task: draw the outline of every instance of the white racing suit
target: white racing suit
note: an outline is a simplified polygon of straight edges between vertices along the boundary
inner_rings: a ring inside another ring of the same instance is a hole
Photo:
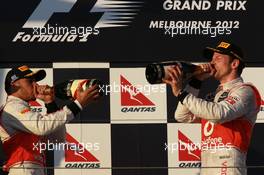
[[[4,165],[4,170],[9,171],[9,175],[45,175],[45,152],[40,150],[39,143],[45,143],[49,139],[48,135],[52,136],[55,142],[59,142],[64,141],[65,137],[65,124],[74,118],[74,116],[80,111],[81,107],[77,101],[73,102],[59,110],[54,102],[46,106],[48,110],[49,114],[43,115],[37,112],[31,111],[29,104],[21,99],[13,96],[8,96],[7,101],[2,111],[2,115],[0,115],[0,135],[3,146],[4,152],[7,159]],[[54,108],[50,110],[50,108]]]
[[[253,85],[244,83],[241,77],[221,85],[220,85],[215,94],[209,94],[205,100],[197,97],[197,89],[196,91],[188,86],[186,90],[190,92],[179,102],[175,114],[176,120],[180,122],[201,122],[202,130],[202,146],[201,161],[202,165],[201,172],[202,175],[247,175],[246,162],[246,155],[250,142],[252,132],[256,119],[257,113],[259,112],[261,100],[260,96],[257,90]]]

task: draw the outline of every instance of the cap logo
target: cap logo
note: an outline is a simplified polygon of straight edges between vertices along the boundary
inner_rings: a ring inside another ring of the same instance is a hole
[[[25,65],[18,68],[18,69],[23,72],[27,70],[29,70],[28,66]]]
[[[19,78],[15,75],[14,75],[12,76],[11,77],[11,81],[13,82],[17,80]]]
[[[219,47],[227,49],[230,45],[230,44],[225,42],[221,42],[217,47]]]

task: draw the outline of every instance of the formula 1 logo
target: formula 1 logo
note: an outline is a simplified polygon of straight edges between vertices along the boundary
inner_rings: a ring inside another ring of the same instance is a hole
[[[155,106],[155,104],[150,100],[141,92],[127,80],[124,76],[120,75],[121,92],[121,106],[134,106],[132,107],[124,107],[120,110],[123,112],[155,112],[156,108],[157,107],[146,107],[148,106]],[[143,107],[144,105],[145,107]]]
[[[45,25],[54,13],[68,13],[72,8],[77,1],[78,0],[41,0],[41,1],[37,7],[26,22],[23,27],[24,28],[41,28],[45,26]]]
[[[135,1],[112,0],[98,0],[93,7],[90,12],[93,13],[99,12],[104,13],[98,22],[95,27],[97,28],[114,27],[127,26],[131,21],[134,17],[136,15],[135,11],[140,7],[142,2],[134,0]],[[54,13],[69,13],[73,6],[76,4],[77,0],[42,0],[35,10],[26,22],[23,27],[24,28],[44,27],[45,25]]]
[[[73,41],[86,42],[89,35],[99,35],[99,28],[122,27],[127,26],[130,24],[137,14],[137,12],[142,5],[142,2],[139,0],[128,1],[120,0],[97,0],[93,7],[87,7],[90,11],[87,10],[87,13],[100,13],[103,15],[101,17],[94,26],[78,26],[80,27],[73,26],[69,27],[69,26],[51,26],[47,24],[51,17],[57,13],[70,13],[71,9],[77,4],[78,0],[41,0],[39,4],[28,19],[23,26],[23,29],[33,29],[33,35],[27,34],[23,31],[24,32],[18,32],[16,36],[14,37],[13,42],[19,42],[17,41],[26,42],[75,42]]]
[[[200,161],[201,157],[201,150],[198,145],[198,144],[193,143],[190,139],[179,130],[178,129],[178,133],[179,155],[179,161]]]

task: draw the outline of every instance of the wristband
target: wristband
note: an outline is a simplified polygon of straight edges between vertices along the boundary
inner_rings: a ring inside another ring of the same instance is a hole
[[[47,114],[54,112],[57,112],[55,111],[59,110],[59,108],[55,102],[56,101],[53,101],[50,103],[45,104],[45,106],[47,109]]]
[[[200,89],[202,84],[202,81],[195,78],[193,78],[189,81],[189,85],[194,88],[196,89]]]
[[[181,93],[177,95],[179,96],[176,96],[178,100],[179,101],[180,101],[182,105],[183,103],[183,101],[185,98],[189,93],[183,90],[184,91],[179,92]]]
[[[75,117],[81,110],[77,104],[73,101],[71,103],[66,106],[71,110]]]
[[[78,100],[73,101],[77,104],[81,111],[82,109],[83,111],[83,108],[79,102]]]

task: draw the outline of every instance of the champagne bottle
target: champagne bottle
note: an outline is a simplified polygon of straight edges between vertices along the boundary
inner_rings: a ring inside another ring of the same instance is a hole
[[[95,79],[74,79],[72,80],[68,80],[55,85],[55,86],[44,91],[48,91],[46,93],[51,90],[54,90],[55,96],[59,98],[64,100],[71,99],[76,99],[76,94],[78,86],[80,86],[85,90],[96,84],[100,86],[101,84],[101,82],[99,80]],[[101,95],[103,95],[103,92],[98,93]]]
[[[145,74],[147,81],[151,84],[157,84],[162,83],[162,79],[168,79],[169,75],[168,74],[168,68],[173,66],[178,65],[182,71],[183,73],[184,79],[186,80],[190,78],[195,75],[199,74],[203,71],[201,67],[187,62],[177,61],[171,61],[167,62],[153,63],[146,66]]]

